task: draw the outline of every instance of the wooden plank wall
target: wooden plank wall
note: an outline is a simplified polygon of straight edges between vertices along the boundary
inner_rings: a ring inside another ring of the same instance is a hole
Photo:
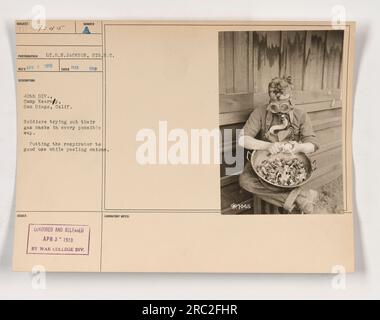
[[[262,32],[219,32],[219,82],[220,104],[220,124],[221,130],[228,128],[236,129],[241,128],[254,108],[268,102],[267,86],[270,80],[277,76],[292,76],[294,85],[294,100],[298,108],[302,108],[308,112],[321,145],[320,149],[312,157],[317,160],[319,168],[311,185],[316,188],[336,178],[342,173],[341,144],[341,98],[340,83],[342,59],[343,32],[338,30],[330,31],[292,31],[282,32],[278,31]],[[238,185],[236,176],[225,176],[225,165],[221,165],[222,205],[223,212],[228,213],[231,202],[249,202],[251,195],[243,191]],[[222,151],[228,148],[234,150],[236,145],[236,134],[230,140],[222,141]]]

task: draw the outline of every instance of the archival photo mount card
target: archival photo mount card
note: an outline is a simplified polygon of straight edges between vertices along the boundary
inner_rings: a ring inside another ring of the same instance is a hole
[[[37,25],[32,21],[16,21],[16,70],[18,129],[16,199],[16,225],[14,245],[14,271],[31,271],[36,265],[53,272],[130,272],[331,273],[339,266],[347,272],[354,272],[354,245],[352,197],[352,88],[355,25],[352,21],[333,26],[330,22],[243,22],[159,22],[68,20],[51,20]]]

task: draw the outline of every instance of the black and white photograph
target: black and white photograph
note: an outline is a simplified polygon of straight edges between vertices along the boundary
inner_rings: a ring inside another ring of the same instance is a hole
[[[341,86],[344,31],[340,30],[306,31],[243,31],[219,32],[219,110],[220,128],[222,133],[221,200],[222,214],[338,214],[343,212],[342,125],[342,107]],[[231,162],[231,158],[240,160],[241,165]]]

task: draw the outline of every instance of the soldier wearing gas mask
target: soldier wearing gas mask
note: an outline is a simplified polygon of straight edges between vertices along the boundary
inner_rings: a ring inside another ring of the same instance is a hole
[[[292,101],[292,82],[290,77],[277,78],[272,79],[268,86],[269,101],[268,104],[261,107],[257,107],[252,113],[244,126],[239,139],[239,145],[249,150],[268,150],[272,155],[280,152],[303,153],[308,154],[316,151],[319,147],[317,139],[312,127],[310,120],[306,112],[296,107]],[[291,212],[297,207],[301,213],[312,213],[314,209],[314,205],[318,197],[318,193],[314,190],[307,190],[307,184],[303,187],[287,191],[281,188],[270,185],[264,181],[260,180],[252,168],[251,164],[247,162],[239,180],[241,187],[254,194],[265,201]]]

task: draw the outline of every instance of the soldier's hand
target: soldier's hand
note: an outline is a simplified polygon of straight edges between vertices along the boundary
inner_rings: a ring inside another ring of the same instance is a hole
[[[294,153],[302,153],[304,152],[303,145],[297,142],[293,142],[293,146],[292,151]]]
[[[276,154],[282,151],[282,143],[276,142],[269,144],[268,151],[272,154]]]

